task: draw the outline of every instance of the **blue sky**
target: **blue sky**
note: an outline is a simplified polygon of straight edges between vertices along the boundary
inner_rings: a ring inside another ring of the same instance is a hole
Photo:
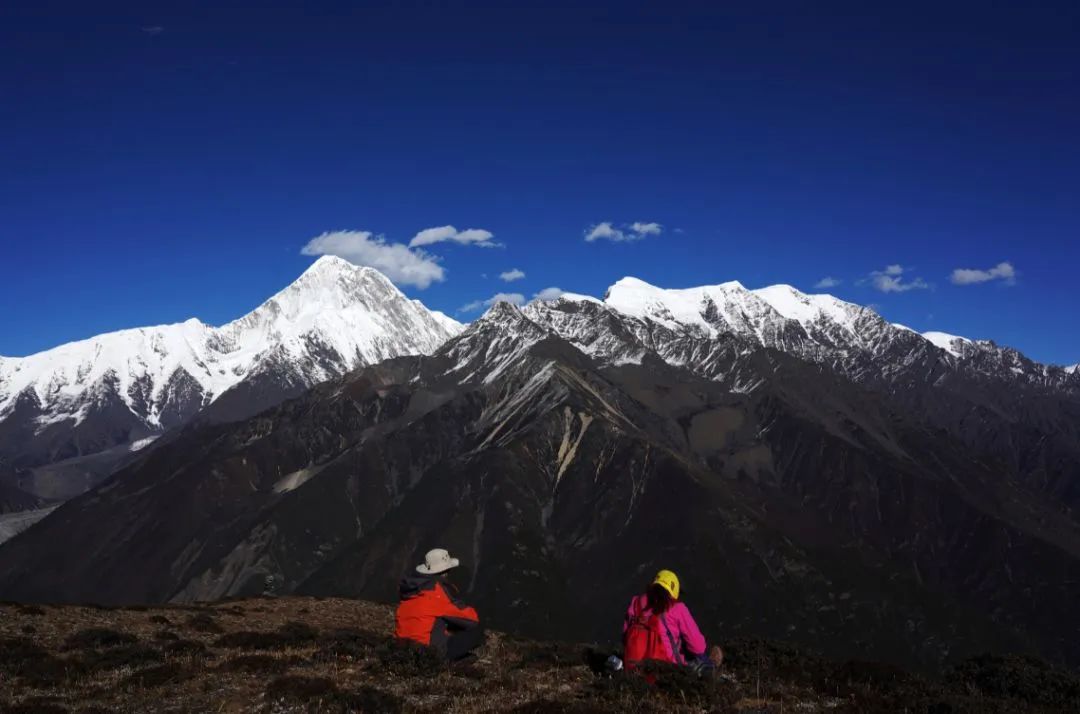
[[[809,291],[826,276],[839,281],[828,292],[876,308],[888,318],[921,329],[992,338],[1048,362],[1080,362],[1077,274],[1080,270],[1080,13],[1077,3],[949,4],[813,3],[310,3],[279,8],[199,3],[30,3],[19,0],[0,9],[0,354],[18,356],[111,329],[199,318],[215,324],[237,317],[295,278],[314,259],[301,250],[330,246],[404,270],[397,280],[408,293],[447,313],[502,292],[530,295],[550,286],[595,295],[626,274],[669,288],[738,280],[749,287],[785,282]],[[456,226],[458,239],[407,247],[422,229]],[[608,235],[641,240],[584,239],[605,221]],[[951,281],[956,269],[978,270],[962,286]],[[497,276],[513,268],[526,276],[508,284]],[[635,234],[633,223],[660,225]]]

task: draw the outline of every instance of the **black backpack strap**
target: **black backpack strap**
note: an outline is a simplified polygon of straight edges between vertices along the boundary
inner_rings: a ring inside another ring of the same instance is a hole
[[[672,650],[673,659],[679,664],[684,664],[685,662],[680,649],[676,640],[672,634],[664,616],[661,614],[657,616],[662,624],[669,640]]]

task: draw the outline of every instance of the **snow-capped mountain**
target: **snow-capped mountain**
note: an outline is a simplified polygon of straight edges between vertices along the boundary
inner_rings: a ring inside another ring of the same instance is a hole
[[[0,358],[0,472],[5,454],[15,467],[36,465],[91,453],[159,433],[184,422],[229,391],[253,380],[268,380],[288,395],[347,371],[395,356],[430,353],[463,328],[459,323],[406,297],[380,272],[330,256],[320,258],[292,284],[243,317],[216,328],[194,319],[178,324],[123,330],[72,343],[23,358]],[[275,391],[263,389],[255,402],[264,407],[277,400]]]
[[[615,282],[602,300],[568,293],[551,302],[534,301],[524,308],[525,315],[575,344],[588,354],[613,362],[639,361],[646,352],[655,353],[671,364],[690,366],[708,377],[718,338],[728,345],[742,344],[745,351],[765,346],[835,369],[858,382],[887,380],[920,364],[928,375],[957,369],[993,377],[1006,377],[1048,387],[1063,387],[1071,384],[1069,371],[1036,363],[1017,351],[986,340],[974,340],[938,332],[919,333],[901,325],[890,323],[871,309],[824,294],[809,295],[785,284],[751,290],[734,281],[717,285],[685,289],[663,289],[630,277]]]

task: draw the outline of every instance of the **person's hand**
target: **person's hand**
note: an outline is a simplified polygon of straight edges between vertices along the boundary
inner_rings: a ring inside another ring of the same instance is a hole
[[[722,665],[724,657],[722,649],[718,646],[713,646],[709,652],[709,659],[715,667],[719,667]]]

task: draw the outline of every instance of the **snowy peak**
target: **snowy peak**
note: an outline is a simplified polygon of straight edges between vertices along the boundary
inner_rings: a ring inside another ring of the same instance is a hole
[[[806,294],[788,285],[775,285],[751,291],[785,318],[793,320],[805,325],[823,321],[830,321],[849,330],[854,329],[855,322],[861,317],[874,313],[869,309],[859,305],[846,302],[827,294]]]
[[[387,278],[374,269],[356,266],[340,258],[324,256],[315,261],[298,279],[245,316],[216,329],[194,318],[178,324],[123,330],[64,345],[29,357],[0,359],[0,421],[11,412],[20,393],[33,392],[42,407],[37,426],[69,420],[79,425],[99,404],[117,400],[152,431],[178,423],[251,375],[276,370],[283,383],[311,385],[355,368],[400,355],[430,353],[463,329],[456,321],[426,309],[420,302],[408,299]]]
[[[922,333],[922,336],[936,346],[944,350],[955,357],[961,357],[966,346],[975,344],[970,339],[938,331],[930,331]]]
[[[863,307],[842,301],[830,295],[808,295],[788,285],[777,285],[750,291],[736,280],[716,285],[682,289],[661,289],[634,278],[624,278],[611,287],[606,294],[605,304],[622,313],[659,322],[670,328],[687,328],[705,335],[740,334],[768,346],[793,330],[826,329],[854,334],[857,321],[874,313]]]
[[[406,300],[405,296],[384,276],[374,269],[356,266],[342,259],[332,256],[322,256],[305,271],[298,279],[250,313],[224,328],[237,323],[254,323],[267,321],[312,322],[316,316],[325,312],[354,308],[377,309],[381,302],[392,300]]]
[[[751,290],[736,281],[707,286],[667,290],[633,277],[624,277],[607,289],[600,311],[586,308],[586,300],[569,295],[550,302],[533,302],[524,309],[529,319],[554,331],[594,357],[614,363],[637,360],[650,351],[673,364],[692,364],[703,359],[710,363],[706,344],[731,337],[742,344],[737,351],[755,344],[780,351],[835,369],[855,380],[887,380],[919,364],[926,374],[947,370],[971,371],[1008,380],[1019,379],[1037,386],[1056,388],[1064,385],[1061,372],[1038,365],[1012,349],[939,332],[921,334],[905,326],[889,323],[872,309],[825,294],[807,294],[789,285],[777,285]]]
[[[662,289],[635,278],[626,277],[618,281],[606,292],[604,302],[610,307],[626,315],[658,322],[669,328],[683,328],[712,336],[732,328],[738,330],[748,328],[748,315],[759,315],[769,307],[736,281],[716,285],[683,289]]]

